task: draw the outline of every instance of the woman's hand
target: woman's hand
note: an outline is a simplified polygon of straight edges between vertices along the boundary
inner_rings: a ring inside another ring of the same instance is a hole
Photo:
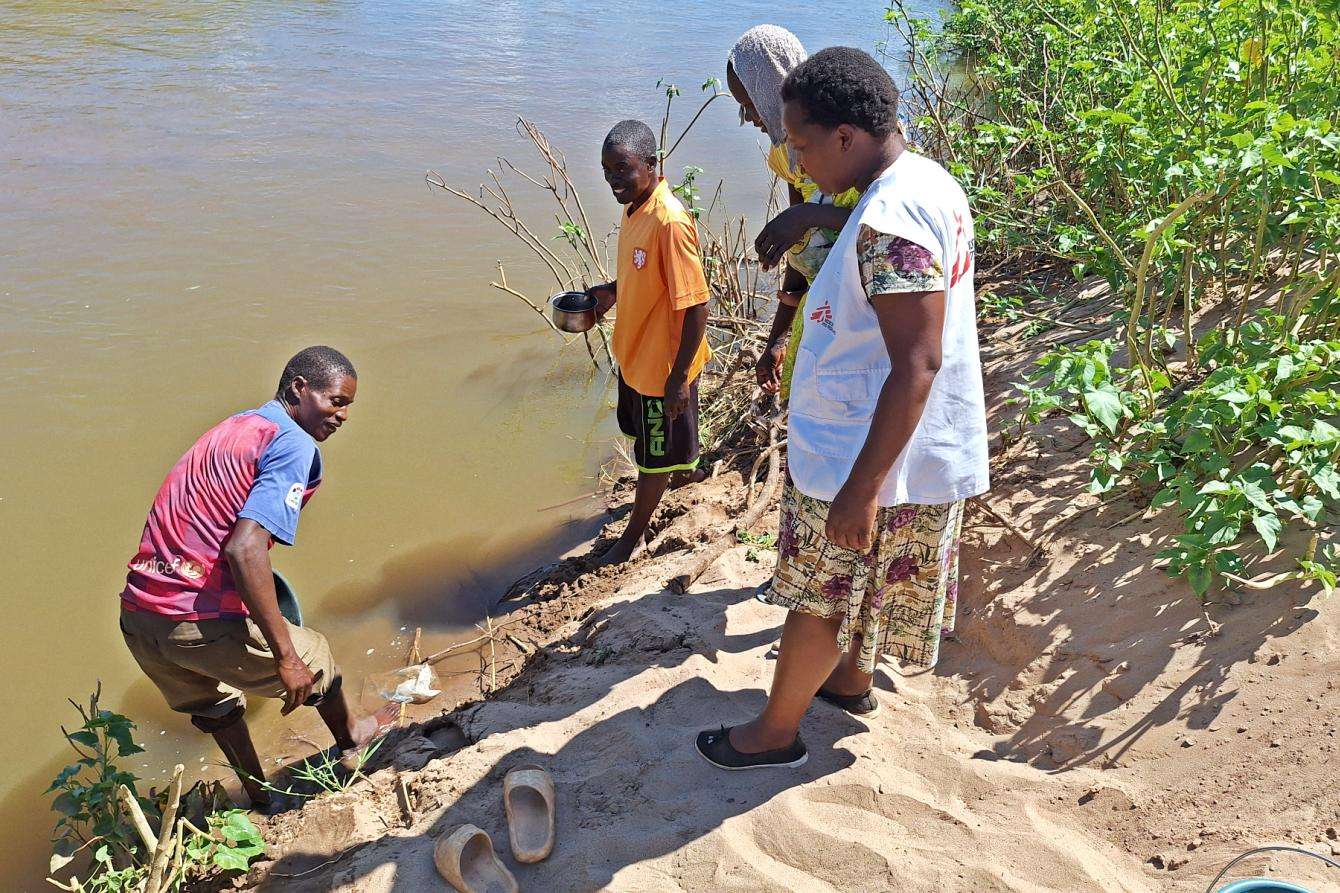
[[[763,269],[771,269],[779,264],[787,250],[802,240],[806,232],[815,225],[812,220],[812,210],[816,205],[801,202],[782,211],[766,224],[757,237],[755,243],[755,249]]]
[[[755,366],[756,381],[762,391],[768,394],[776,394],[780,387],[781,373],[784,361],[785,347],[779,343],[774,343],[765,348]]]
[[[864,495],[844,485],[831,504],[825,527],[825,536],[834,546],[863,553],[872,548],[876,513],[876,494]]]

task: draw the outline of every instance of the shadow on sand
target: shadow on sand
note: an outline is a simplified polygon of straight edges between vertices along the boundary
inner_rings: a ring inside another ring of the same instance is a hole
[[[544,733],[537,731],[535,744],[499,754],[479,781],[452,795],[450,805],[429,827],[390,845],[379,840],[363,854],[353,853],[367,844],[332,853],[289,852],[272,866],[263,889],[326,890],[334,883],[368,883],[368,889],[405,891],[441,888],[432,860],[435,839],[467,822],[490,833],[496,849],[526,888],[554,890],[602,889],[622,869],[676,850],[788,790],[850,767],[856,758],[838,742],[866,726],[834,710],[803,726],[811,760],[801,769],[726,774],[703,761],[692,744],[699,725],[684,718],[702,716],[703,705],[719,705],[722,722],[733,722],[762,708],[766,696],[762,690],[722,691],[700,676],[691,676],[663,691],[654,701],[601,718],[566,741],[553,753],[543,752]],[[537,655],[525,672],[487,704],[488,723],[465,723],[483,751],[491,735],[558,722],[592,705],[611,690],[650,669],[676,672],[694,655],[717,663],[719,655],[756,649],[776,639],[778,626],[739,636],[724,632],[725,608],[752,597],[754,588],[731,588],[689,596],[714,603],[723,622],[710,630],[692,627],[681,596],[665,591],[596,611],[577,634]],[[559,789],[559,845],[552,857],[540,865],[518,866],[511,859],[501,802],[502,778],[509,769],[528,762],[549,766]],[[588,640],[587,632],[630,611],[639,631],[613,648]],[[663,734],[668,724],[678,728],[667,751]]]

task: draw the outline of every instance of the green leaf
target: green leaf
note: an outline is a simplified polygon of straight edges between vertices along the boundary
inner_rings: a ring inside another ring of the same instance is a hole
[[[1280,428],[1277,434],[1278,441],[1285,445],[1287,449],[1292,449],[1298,446],[1309,442],[1310,436],[1309,431],[1296,425],[1287,425]]]
[[[1305,517],[1312,521],[1316,521],[1319,517],[1324,507],[1322,501],[1312,494],[1308,493],[1302,498],[1302,511]]]
[[[81,765],[75,764],[64,767],[44,792],[49,793],[65,785],[69,780],[77,775],[81,769]]]
[[[75,816],[81,812],[81,805],[77,799],[69,792],[63,792],[54,799],[52,806],[53,810],[67,816]]]
[[[1242,485],[1241,491],[1247,501],[1262,512],[1273,516],[1275,510],[1263,488],[1257,484],[1250,481]]]
[[[92,747],[98,746],[99,742],[99,738],[95,732],[85,730],[81,730],[67,734],[68,739],[74,743]]]
[[[1312,474],[1312,480],[1323,493],[1336,500],[1340,500],[1340,473],[1333,466],[1324,466]]]
[[[53,875],[72,861],[78,848],[78,843],[74,838],[66,836],[53,842],[52,853],[49,860],[49,872]]]
[[[1093,468],[1091,480],[1088,489],[1089,493],[1097,495],[1111,490],[1115,482],[1115,478],[1111,470],[1105,465],[1101,465]]]
[[[1203,429],[1197,428],[1189,432],[1183,445],[1184,450],[1189,453],[1195,453],[1204,452],[1213,448],[1214,444],[1212,440]]]
[[[1278,536],[1282,526],[1280,519],[1276,515],[1272,514],[1255,514],[1252,518],[1252,523],[1267,547],[1267,552],[1274,552]]]
[[[1196,595],[1203,598],[1208,592],[1212,582],[1212,573],[1209,567],[1204,564],[1196,564],[1188,567],[1187,575],[1188,581]]]
[[[215,852],[212,860],[215,866],[225,871],[243,871],[247,869],[253,854],[248,854],[238,849],[222,848]]]
[[[1085,392],[1083,396],[1084,405],[1090,414],[1112,433],[1116,432],[1118,424],[1124,413],[1119,394],[1116,390],[1109,385],[1104,386]]]
[[[1178,493],[1174,490],[1165,488],[1156,493],[1151,503],[1151,509],[1157,509],[1176,501]]]

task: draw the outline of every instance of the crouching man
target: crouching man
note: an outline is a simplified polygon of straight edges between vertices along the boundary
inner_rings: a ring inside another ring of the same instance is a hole
[[[268,552],[275,541],[293,545],[300,511],[322,480],[319,446],[345,422],[356,393],[357,377],[350,360],[329,346],[303,349],[285,365],[274,400],[225,419],[201,436],[169,472],[152,505],[121,596],[120,627],[132,655],[174,711],[188,714],[196,728],[213,736],[256,807],[270,806],[262,768],[243,717],[247,694],[284,699],[283,715],[302,705],[315,707],[347,760],[385,729],[391,714],[354,718],[342,689],[340,674],[324,635],[290,623],[280,614]]]

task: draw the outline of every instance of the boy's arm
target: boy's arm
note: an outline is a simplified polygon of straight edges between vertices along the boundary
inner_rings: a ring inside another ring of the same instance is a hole
[[[687,371],[692,364],[706,333],[708,318],[708,304],[704,302],[685,309],[681,332],[680,346],[665,385],[664,409],[667,416],[672,419],[677,418],[686,408],[690,397]]]
[[[587,289],[587,293],[597,299],[596,314],[598,319],[604,316],[617,302],[617,280],[605,284],[593,286]]]
[[[665,384],[664,409],[670,419],[677,418],[686,408],[689,398],[688,372],[705,338],[708,319],[709,286],[704,274],[695,225],[687,221],[678,221],[663,228],[661,234],[662,247],[661,254],[662,272],[671,309],[683,314],[679,347]]]

